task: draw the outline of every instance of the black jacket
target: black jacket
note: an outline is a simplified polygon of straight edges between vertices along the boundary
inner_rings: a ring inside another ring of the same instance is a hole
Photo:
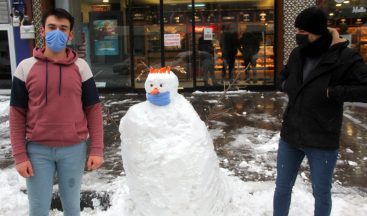
[[[220,45],[222,52],[222,56],[224,59],[228,59],[235,58],[236,54],[237,54],[237,50],[239,47],[239,41],[237,32],[223,32],[223,33],[220,39]]]
[[[243,55],[252,56],[258,53],[259,51],[260,44],[261,38],[262,37],[261,32],[245,32],[240,39],[240,51],[241,51]]]
[[[347,47],[348,42],[333,45],[323,56],[320,62],[313,71],[311,71],[304,81],[302,73],[303,69],[303,58],[299,47],[295,48],[290,55],[289,60],[281,76],[284,82],[283,91],[288,94],[289,101],[283,116],[283,122],[281,132],[281,138],[288,143],[297,147],[313,147],[327,149],[335,149],[339,147],[339,140],[343,114],[343,102],[367,102],[367,67],[364,63],[360,55],[354,50]]]

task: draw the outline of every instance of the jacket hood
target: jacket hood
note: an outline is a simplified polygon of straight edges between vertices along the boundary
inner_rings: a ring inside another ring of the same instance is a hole
[[[336,43],[333,41],[330,47],[330,50],[338,49],[340,48],[344,48],[348,46],[349,45],[349,41],[346,40],[341,42],[336,42]]]
[[[340,49],[344,49],[344,48],[348,47],[349,43],[349,41],[345,40],[336,42],[333,40],[327,52],[333,52]],[[299,54],[301,52],[301,48],[299,46],[295,48],[295,52],[296,50]]]
[[[330,48],[334,48],[347,47],[349,45],[349,41],[344,38],[342,38],[340,37],[338,32],[335,30],[331,32],[332,38],[332,39],[331,43]]]
[[[44,54],[45,48],[34,48],[33,52],[33,56],[39,60],[42,61],[46,61],[62,65],[69,65],[74,63],[78,58],[78,56],[75,51],[71,50],[70,48],[66,48],[66,51],[67,57],[63,59],[55,60],[45,57]]]

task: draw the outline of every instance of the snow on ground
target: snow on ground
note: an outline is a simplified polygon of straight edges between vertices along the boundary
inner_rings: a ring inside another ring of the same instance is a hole
[[[9,145],[9,141],[10,142],[8,138],[9,125],[8,116],[7,118],[9,111],[9,103],[10,97],[8,96],[4,96],[0,95],[0,132],[1,130],[0,137],[0,161],[8,151],[9,153],[10,151],[11,146]],[[2,172],[1,170],[0,168],[0,172]],[[3,134],[5,133],[6,135]],[[1,216],[1,211],[0,214]],[[1,206],[1,202],[0,204]]]
[[[106,101],[106,105],[105,103],[104,106],[108,106],[108,107],[113,105],[120,104],[125,104],[134,103],[138,103],[141,101],[129,99],[127,99],[120,101],[116,101],[112,102]]]
[[[7,116],[9,111],[9,97],[5,96],[0,96],[0,117],[5,116]]]
[[[245,182],[234,176],[228,171],[224,170],[226,173],[233,192],[233,201],[235,208],[231,216],[253,215],[254,216],[268,216],[272,215],[272,199],[274,187],[274,181],[258,182],[255,181]],[[86,209],[82,212],[82,216],[92,215],[105,216],[129,216],[133,210],[133,206],[131,201],[128,197],[128,190],[125,177],[118,177],[109,183],[99,181],[95,173],[91,173],[84,176],[83,189],[93,188],[106,191],[112,194],[112,206],[106,211],[97,208],[93,210],[91,209]],[[19,189],[25,189],[25,180],[18,176],[14,168],[9,168],[1,171],[0,176],[1,193],[0,196],[0,214],[4,216],[10,216],[15,215],[20,216],[27,215],[27,196]],[[333,205],[332,216],[349,216],[364,215],[367,210],[367,197],[362,195],[357,188],[353,188],[343,187],[334,183],[333,194]],[[313,214],[313,199],[310,184],[306,181],[299,177],[294,188],[292,203],[289,215],[308,216]],[[61,212],[54,210],[51,215],[58,216],[62,216]],[[99,206],[97,200],[95,205]]]
[[[216,121],[212,121],[213,127],[213,129],[210,129],[209,132],[211,136],[212,139],[214,140],[222,136],[223,132],[223,129],[222,128],[227,125],[223,122]]]
[[[8,130],[9,126],[9,121],[8,120],[2,123],[0,123],[0,129],[1,131]],[[5,140],[1,140],[0,138],[0,142],[4,141]]]
[[[233,134],[234,138],[229,145],[235,149],[240,148],[250,152],[254,156],[247,160],[242,160],[238,161],[238,167],[244,170],[245,173],[258,173],[271,176],[275,176],[275,159],[274,157],[280,133],[263,129],[245,127],[236,130]],[[233,201],[235,208],[231,216],[240,216],[244,215],[259,216],[272,216],[272,198],[275,185],[274,180],[262,181],[256,180],[251,180],[243,181],[231,171],[222,168],[226,175],[233,194]],[[102,191],[111,194],[111,202],[112,206],[106,211],[100,210],[98,200],[95,200],[95,209],[84,209],[81,216],[129,216],[134,210],[132,203],[128,196],[128,190],[125,176],[118,176],[112,179],[103,178],[102,174],[98,171],[85,173],[83,182],[82,190],[96,190],[96,192]],[[12,166],[0,170],[0,216],[26,216],[28,212],[28,203],[26,194],[21,191],[25,190],[25,180],[17,174],[14,167]],[[334,182],[332,191],[333,195],[333,203],[332,216],[354,216],[365,215],[367,208],[367,198],[366,189],[355,187],[349,187],[341,185],[338,181]],[[313,215],[313,201],[311,186],[306,176],[303,172],[298,176],[293,193],[293,197],[290,211],[290,215],[306,216]],[[226,124],[222,122],[215,122],[213,129],[209,130],[214,140],[220,138]],[[0,118],[5,118],[8,114],[9,97],[4,96],[0,96]],[[9,140],[0,139],[0,150],[9,149]],[[9,121],[5,120],[0,123],[0,131],[8,130]],[[63,213],[54,209],[50,215],[57,216],[61,216]],[[346,149],[347,154],[353,154],[353,150]],[[221,158],[224,164],[229,160]],[[348,162],[352,166],[356,165],[351,161]],[[362,160],[366,161],[367,157],[365,155]],[[257,157],[263,157],[259,161]],[[199,91],[195,94],[202,94]],[[265,165],[262,161],[266,161]]]
[[[196,91],[192,93],[194,94],[192,95],[199,94],[204,94],[215,95],[218,94],[216,95],[220,94],[219,95],[223,94],[223,91],[212,91],[208,92],[204,91],[205,92],[201,91]],[[247,90],[236,90],[234,91],[230,90],[232,91],[227,91],[227,94],[235,94],[237,95],[243,93],[249,94],[251,93],[255,93]]]
[[[347,112],[346,111],[343,115],[354,123],[364,128],[365,129],[367,129],[367,124],[364,124],[359,120],[355,118]]]

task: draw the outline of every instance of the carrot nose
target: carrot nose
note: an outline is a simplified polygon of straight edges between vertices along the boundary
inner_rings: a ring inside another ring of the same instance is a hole
[[[159,92],[158,88],[154,88],[150,93],[150,94],[155,95],[159,93]]]

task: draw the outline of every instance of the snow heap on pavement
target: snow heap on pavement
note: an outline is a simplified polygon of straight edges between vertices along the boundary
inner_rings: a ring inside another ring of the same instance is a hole
[[[147,101],[132,106],[121,120],[120,129],[122,144],[122,157],[130,194],[138,213],[135,215],[154,216],[225,216],[230,210],[230,193],[223,174],[219,168],[219,162],[215,152],[212,140],[206,126],[189,102],[181,95],[177,93],[178,79],[172,71],[164,68],[165,70],[149,74],[145,84],[147,95]]]

